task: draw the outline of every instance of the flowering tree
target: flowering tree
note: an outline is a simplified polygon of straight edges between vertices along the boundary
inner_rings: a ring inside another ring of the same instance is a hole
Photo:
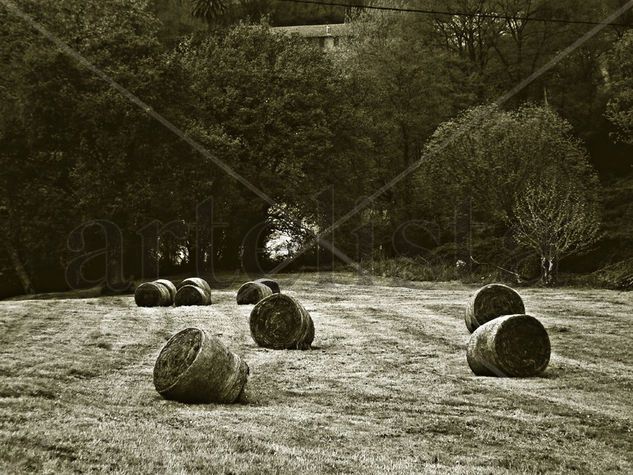
[[[580,183],[574,184],[557,177],[529,183],[517,198],[513,215],[513,226],[515,241],[537,252],[541,259],[543,284],[554,285],[559,261],[565,257],[589,246],[597,240],[600,227],[600,216],[597,202],[590,197]]]

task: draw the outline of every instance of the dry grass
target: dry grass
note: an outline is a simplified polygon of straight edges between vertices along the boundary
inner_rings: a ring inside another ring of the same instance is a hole
[[[360,283],[350,275],[337,274],[325,279],[314,275],[292,276],[280,280],[283,289],[303,302],[317,326],[313,351],[277,351],[258,348],[249,335],[248,318],[251,306],[235,306],[235,288],[214,291],[215,303],[210,307],[136,308],[132,296],[58,300],[0,301],[0,473],[31,471],[55,473],[73,471],[255,473],[522,473],[578,471],[588,473],[633,472],[633,416],[630,403],[633,390],[633,295],[611,291],[559,290],[522,290],[527,312],[539,317],[551,334],[553,359],[543,378],[516,380],[472,377],[465,360],[465,346],[469,336],[462,319],[464,305],[473,289],[457,284],[424,284],[374,279],[374,284]],[[250,364],[249,404],[225,406],[207,405],[189,406],[163,400],[153,389],[152,371],[155,358],[168,336],[188,326],[199,326],[218,336]]]

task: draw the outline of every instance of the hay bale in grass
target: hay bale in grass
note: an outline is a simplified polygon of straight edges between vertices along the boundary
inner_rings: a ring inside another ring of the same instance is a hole
[[[479,376],[524,377],[534,376],[544,371],[549,362],[551,350],[550,340],[547,332],[541,323],[534,317],[523,314],[499,317],[481,326],[471,335],[467,349],[467,361],[473,373]]]
[[[263,284],[270,288],[272,292],[276,294],[280,293],[280,288],[279,283],[275,280],[267,278],[261,278],[254,281],[255,282]]]
[[[135,292],[135,301],[138,306],[145,307],[168,306],[172,305],[173,301],[170,292],[166,286],[155,282],[145,282],[138,286]]]
[[[502,284],[491,284],[483,287],[476,292],[472,297],[467,307],[465,315],[465,322],[468,329],[472,334],[478,327],[500,316],[525,313],[525,308],[522,300],[519,294],[511,288]]]
[[[178,290],[175,301],[177,306],[182,305],[209,305],[212,303],[211,296],[211,289],[207,281],[201,278],[194,277],[185,279],[178,284],[177,288]],[[198,288],[204,293],[204,297],[200,297],[199,292],[196,292],[188,288],[178,297],[178,292],[188,286],[193,286]]]
[[[184,306],[207,305],[211,304],[210,294],[196,285],[186,285],[179,288],[176,294],[175,301],[175,306]]]
[[[185,279],[178,284],[177,288],[179,289],[186,285],[193,285],[198,287],[202,289],[209,294],[209,298],[211,295],[211,290],[210,286],[207,281],[201,278],[194,277]]]
[[[198,328],[187,328],[173,336],[164,346],[155,362],[153,378],[155,388],[164,398],[187,403],[233,403],[239,399],[244,389],[249,371],[248,365],[238,356],[230,351],[219,339]]]
[[[257,304],[261,300],[266,297],[273,295],[273,291],[267,286],[258,282],[246,282],[239,288],[236,297],[237,305],[252,304]]]
[[[164,279],[158,279],[154,281],[154,283],[162,285],[167,288],[170,294],[172,304],[174,303],[177,290],[176,286],[170,280]]]
[[[250,329],[253,339],[259,346],[274,349],[309,349],[315,334],[313,321],[305,308],[294,298],[284,294],[274,294],[260,301],[253,309],[250,316]]]

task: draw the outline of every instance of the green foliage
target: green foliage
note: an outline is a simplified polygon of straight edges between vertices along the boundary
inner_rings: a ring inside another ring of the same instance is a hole
[[[471,202],[474,221],[488,224],[474,236],[475,240],[485,240],[508,232],[510,223],[530,223],[530,230],[520,235],[519,243],[533,248],[531,239],[539,228],[551,239],[550,228],[544,228],[543,224],[560,225],[570,234],[582,228],[593,237],[598,213],[596,206],[599,189],[597,178],[588,162],[587,155],[580,143],[571,135],[571,126],[549,108],[527,105],[515,111],[504,111],[495,106],[479,106],[440,126],[427,145],[425,152],[426,159],[418,178],[420,185],[426,192],[426,213],[435,213],[437,220],[449,222],[464,202]],[[571,225],[567,220],[571,215],[579,220],[588,219],[588,227],[584,228],[579,221]],[[495,259],[500,266],[508,256],[496,254]],[[527,219],[530,213],[534,213],[536,221]],[[563,252],[560,248],[557,257]]]
[[[443,262],[429,262],[421,258],[397,257],[397,258],[380,259],[367,264],[362,268],[376,275],[391,278],[414,281],[434,281],[445,282],[459,279],[461,276],[454,265]]]
[[[140,272],[139,231],[154,219],[180,224],[185,231],[167,235],[147,252],[163,265],[191,265],[196,259],[235,268],[248,247],[261,256],[268,237],[289,234],[300,242],[344,216],[348,220],[329,238],[350,257],[402,255],[453,263],[461,252],[456,217],[466,216],[472,199],[473,253],[494,268],[518,269],[527,262],[527,250],[510,239],[519,212],[516,197],[536,197],[541,209],[574,209],[576,196],[593,211],[599,187],[589,160],[605,173],[627,168],[626,148],[609,143],[605,112],[623,142],[630,142],[631,34],[625,34],[614,47],[618,31],[611,28],[584,45],[499,108],[475,104],[488,103],[537,70],[587,30],[586,26],[539,22],[533,18],[603,18],[619,1],[450,0],[442,9],[503,14],[509,18],[345,12],[332,7],[294,5],[272,0],[216,1],[178,0],[21,0],[18,5],[92,63],[277,202],[275,207],[231,178],[212,161],[166,130],[139,108],[6,9],[0,10],[0,208],[4,226],[0,268],[19,273],[19,258],[30,275],[59,274],[71,256],[66,238],[73,229],[94,218],[111,220],[121,229],[127,273]],[[252,21],[268,14],[271,24],[337,22],[353,13],[350,35],[335,52],[322,52],[302,38],[275,34],[264,24],[228,26],[246,17]],[[606,232],[595,260],[614,264],[625,252],[603,250],[626,242],[626,195],[615,185],[607,191]],[[362,199],[408,168],[416,168],[423,153],[426,157],[417,173],[406,175],[358,214],[346,215]],[[212,199],[212,220],[223,226],[195,230],[196,206]],[[558,184],[572,185],[572,192],[529,194],[553,176]],[[96,227],[84,234],[86,251],[102,248],[105,240]],[[303,264],[312,266],[322,248],[306,255]],[[526,100],[546,106],[517,106]],[[189,16],[192,9],[204,21]]]
[[[152,157],[153,144],[158,144],[158,131],[144,114],[107,84],[54,46],[50,41],[3,9],[0,13],[2,41],[0,47],[3,102],[4,107],[0,139],[0,178],[3,192],[1,198],[7,209],[8,235],[23,256],[28,256],[27,267],[38,272],[44,267],[55,268],[63,261],[69,231],[99,211],[99,217],[115,220],[125,226],[135,222],[142,213],[149,211],[150,193],[147,188],[137,188],[132,184],[144,181],[144,172],[160,154]],[[91,62],[133,93],[143,96],[148,103],[159,104],[167,113],[171,100],[178,100],[163,87],[171,81],[178,81],[177,74],[164,62],[155,36],[157,24],[145,9],[145,1],[82,2],[67,0],[60,2],[20,2],[20,7]],[[158,202],[151,205],[160,208],[162,204]]]
[[[425,160],[420,177],[422,185],[426,187],[435,206],[442,204],[449,206],[443,210],[450,213],[465,198],[472,198],[478,216],[486,221],[500,223],[512,217],[515,196],[520,195],[529,180],[539,180],[549,176],[567,178],[576,177],[595,189],[597,182],[584,149],[573,136],[570,124],[549,108],[527,105],[515,111],[503,111],[494,105],[476,107],[441,125],[432,136],[425,149]]]
[[[221,17],[226,12],[229,7],[229,3],[234,3],[223,0],[191,0],[192,6],[191,14],[195,17],[201,18],[207,21],[212,21]]]
[[[555,271],[561,259],[589,247],[597,240],[600,227],[600,211],[595,196],[590,196],[586,191],[587,184],[572,176],[559,177],[548,175],[542,179],[529,181],[526,187],[517,195],[513,213],[513,234],[517,243],[536,252],[542,262],[544,283],[551,284],[555,279]]]
[[[281,0],[154,0],[159,3],[167,1],[178,6],[181,12],[185,12],[195,18],[205,22],[212,26],[222,26],[235,25],[242,21],[258,22],[263,18],[269,18],[271,23],[276,26],[311,24],[342,23],[347,15],[353,11],[355,7],[342,8],[337,6],[303,3],[294,3]],[[352,5],[361,5],[365,0],[350,0],[345,3]],[[179,12],[173,11],[166,18],[173,18],[179,16]],[[170,5],[162,5],[162,11],[173,10]]]
[[[621,258],[628,258],[633,257],[633,177],[629,176],[615,181],[605,186],[603,201],[604,201],[604,228],[605,234],[604,238],[608,243],[607,249],[609,253],[603,257],[607,264],[611,264]]]
[[[39,277],[59,281],[66,263],[76,254],[69,251],[67,240],[73,230],[96,218],[111,221],[121,233],[126,273],[140,272],[140,231],[154,219],[167,223],[177,220],[187,225],[194,222],[197,203],[213,193],[211,185],[225,175],[178,137],[168,133],[152,118],[107,83],[57,49],[47,40],[18,21],[3,22],[3,80],[13,102],[4,118],[0,178],[5,186],[2,198],[8,209],[9,234],[30,272]],[[174,54],[164,51],[157,40],[157,23],[145,8],[144,2],[112,1],[87,3],[68,0],[64,2],[52,2],[38,12],[39,20],[118,83],[210,149],[228,154],[233,144],[222,132],[212,127],[204,127],[188,118],[195,100],[188,85],[188,77]],[[73,243],[72,248],[87,253],[114,243],[108,241],[98,227],[90,227],[84,234],[83,249]],[[165,240],[170,249],[153,249],[154,254],[173,259],[190,236]],[[98,276],[103,274],[103,258],[91,264]]]
[[[350,93],[364,117],[364,126],[372,141],[374,165],[370,171],[376,176],[374,188],[378,188],[396,174],[416,164],[425,141],[439,124],[453,115],[475,98],[469,92],[468,80],[463,71],[463,65],[457,56],[435,45],[432,21],[426,17],[368,14],[360,15],[350,26],[351,36],[336,59],[353,83]],[[411,174],[407,174],[403,179],[374,202],[366,217],[374,227],[376,242],[382,245],[387,254],[393,253],[392,236],[400,224],[417,217],[415,203],[420,199],[413,184]],[[410,247],[405,239],[399,246],[403,251]]]
[[[559,259],[590,245],[595,241],[600,227],[599,210],[594,202],[589,202],[583,188],[585,183],[572,183],[567,177],[563,180],[558,178],[546,179],[542,181],[529,183],[517,197],[514,210],[515,226],[515,237],[518,242],[537,251],[540,256],[549,256]]]
[[[633,259],[624,259],[614,264],[606,266],[590,274],[583,276],[579,279],[581,283],[593,286],[625,291],[629,291],[633,290]]]
[[[176,44],[180,41],[182,37],[197,32],[207,30],[207,25],[203,20],[196,18],[191,15],[191,9],[188,0],[152,0],[150,3],[152,12],[160,22],[160,28],[158,34],[159,38],[162,42],[171,46]]]
[[[526,101],[547,103],[573,126],[575,134],[584,141],[591,152],[591,161],[603,174],[619,166],[618,172],[627,166],[617,162],[616,155],[627,153],[609,140],[609,125],[604,117],[606,98],[604,92],[604,54],[617,38],[618,29],[607,28],[579,47],[575,48],[552,68],[541,74],[540,70],[557,55],[589,31],[588,25],[540,21],[536,19],[599,21],[623,5],[620,0],[564,0],[553,2],[546,0],[450,0],[443,5],[443,9],[472,13],[502,15],[507,18],[437,16],[438,40],[465,60],[480,100],[484,103],[496,100],[525,79],[535,74],[532,81],[525,87],[508,98],[508,105],[515,107]],[[618,21],[628,20],[625,14]]]
[[[618,129],[615,135],[618,140],[633,145],[633,32],[629,31],[615,45],[608,58],[609,78],[608,88],[610,98],[607,109],[607,117]]]
[[[0,123],[2,206],[9,238],[24,260],[29,273],[41,276],[45,267],[58,276],[74,253],[69,253],[66,241],[72,230],[93,219],[109,219],[122,233],[126,274],[140,272],[140,232],[152,221],[179,223],[185,232],[164,236],[159,247],[144,249],[168,267],[182,261],[192,264],[198,256],[207,267],[213,260],[230,267],[238,266],[244,238],[257,226],[275,219],[277,229],[295,230],[298,224],[229,176],[213,162],[171,133],[108,84],[18,21],[2,21],[2,117]],[[363,138],[355,132],[356,111],[346,98],[344,78],[336,71],[330,58],[301,40],[272,34],[266,26],[240,26],[221,35],[184,41],[176,51],[164,51],[157,39],[158,24],[141,2],[109,1],[90,4],[68,0],[49,4],[38,13],[40,21],[54,30],[62,25],[62,39],[120,84],[147,104],[268,195],[310,223],[330,222],[332,217],[316,195],[326,187],[338,187],[342,192],[333,194],[345,209],[360,195],[365,177],[354,178],[349,170],[365,162]],[[86,253],[107,245],[100,228],[92,227],[83,236]],[[203,211],[220,229],[193,229],[201,202],[214,208]],[[256,236],[253,248],[263,248],[267,231]]]
[[[190,40],[181,45],[178,55],[192,82],[192,89],[198,99],[195,113],[197,121],[220,128],[235,145],[226,161],[242,176],[267,193],[276,202],[283,204],[282,208],[272,207],[240,184],[231,185],[231,215],[228,219],[230,236],[235,239],[256,224],[267,220],[269,216],[275,217],[277,227],[290,232],[297,231],[297,223],[285,216],[289,212],[317,225],[331,217],[319,211],[317,196],[325,186],[342,191],[334,195],[340,208],[346,208],[361,191],[363,178],[351,173],[351,166],[360,166],[363,161],[361,138],[355,139],[354,121],[356,112],[347,99],[344,78],[335,69],[330,58],[298,38],[274,34],[265,25],[255,26],[239,26],[222,35],[209,37],[200,41]]]

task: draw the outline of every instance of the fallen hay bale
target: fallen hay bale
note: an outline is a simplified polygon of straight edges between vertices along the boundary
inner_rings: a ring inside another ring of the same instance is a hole
[[[521,377],[528,377],[537,375],[545,370],[549,362],[551,350],[550,340],[547,332],[541,323],[534,317],[524,314],[504,316],[493,320],[481,326],[471,335],[467,349],[467,361],[474,374],[480,376]]]
[[[137,306],[144,307],[169,306],[173,303],[170,292],[166,286],[162,284],[154,282],[145,282],[138,286],[135,292],[135,302]]]
[[[170,280],[164,279],[158,279],[153,282],[164,286],[168,289],[171,299],[173,305],[177,291],[177,290],[176,286]]]
[[[522,300],[519,294],[511,288],[502,284],[489,284],[478,290],[472,297],[466,309],[465,316],[465,322],[469,332],[473,332],[480,326],[494,319],[505,315],[522,314],[526,311]]]
[[[198,328],[186,328],[170,338],[161,351],[155,363],[153,375],[155,389],[166,399],[189,403],[233,403],[239,399],[244,389],[249,371],[248,365],[238,356],[232,352],[217,338]]]
[[[283,294],[274,294],[260,301],[253,309],[250,315],[250,329],[253,339],[259,346],[274,349],[309,349],[314,337],[314,327],[312,319],[305,308],[293,297]]]
[[[175,299],[175,305],[179,306],[211,305],[210,294],[196,285],[184,285],[178,289]]]
[[[237,305],[252,304],[257,304],[260,300],[274,294],[270,287],[258,282],[246,282],[239,288],[236,297]]]
[[[275,280],[267,278],[261,278],[254,281],[255,282],[263,284],[270,288],[272,292],[276,294],[280,293],[280,288],[279,283]]]

